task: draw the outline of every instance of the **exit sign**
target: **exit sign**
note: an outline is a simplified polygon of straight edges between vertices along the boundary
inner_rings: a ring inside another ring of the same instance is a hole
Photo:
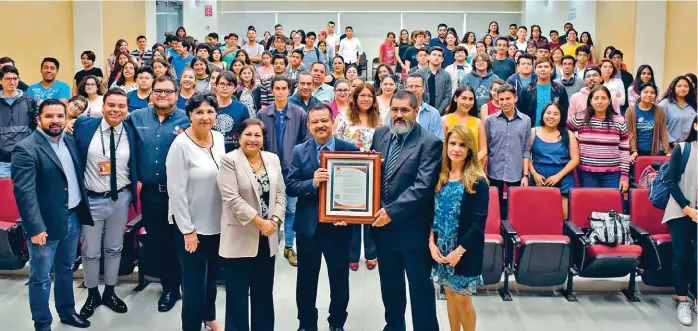
[[[213,15],[213,9],[212,5],[205,5],[204,7],[205,17],[212,17]]]

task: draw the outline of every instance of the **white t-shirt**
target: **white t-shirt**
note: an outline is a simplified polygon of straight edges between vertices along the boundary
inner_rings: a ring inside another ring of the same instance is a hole
[[[333,50],[335,49],[339,42],[339,36],[335,33],[332,34],[327,36],[326,41],[327,46]]]
[[[346,63],[358,63],[358,54],[363,53],[362,48],[360,42],[357,37],[352,37],[352,39],[346,38],[341,41],[340,44],[339,54],[343,57]]]

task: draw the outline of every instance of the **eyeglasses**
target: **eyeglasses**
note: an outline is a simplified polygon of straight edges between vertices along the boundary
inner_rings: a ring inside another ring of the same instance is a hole
[[[348,93],[351,91],[348,89],[336,89],[335,92],[338,93]]]
[[[165,95],[170,96],[176,92],[175,90],[169,89],[154,89],[153,92],[153,94],[160,95]]]
[[[230,83],[226,83],[222,82],[217,84],[217,87],[222,89],[229,88],[234,88],[235,86],[235,84]]]
[[[82,106],[76,101],[74,101],[70,103],[74,106],[72,107],[74,107],[82,113],[82,112],[87,108]]]
[[[19,80],[19,78],[17,77],[4,77],[3,80],[7,82],[18,82]]]
[[[83,85],[87,88],[88,87],[96,87],[97,85],[93,83],[87,83]]]

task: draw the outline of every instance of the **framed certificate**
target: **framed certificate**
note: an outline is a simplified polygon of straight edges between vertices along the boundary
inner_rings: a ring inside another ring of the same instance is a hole
[[[320,185],[319,190],[320,199],[319,208],[319,222],[333,223],[342,221],[357,224],[373,223],[375,220],[374,216],[380,208],[381,180],[381,153],[351,152],[323,151],[320,158],[320,167],[327,169],[330,177],[328,181]]]

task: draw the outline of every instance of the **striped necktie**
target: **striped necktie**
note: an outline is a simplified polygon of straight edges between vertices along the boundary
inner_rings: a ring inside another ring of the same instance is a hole
[[[392,140],[389,152],[387,163],[385,169],[385,180],[391,177],[397,166],[397,160],[401,149],[402,141],[400,136],[395,135]]]

